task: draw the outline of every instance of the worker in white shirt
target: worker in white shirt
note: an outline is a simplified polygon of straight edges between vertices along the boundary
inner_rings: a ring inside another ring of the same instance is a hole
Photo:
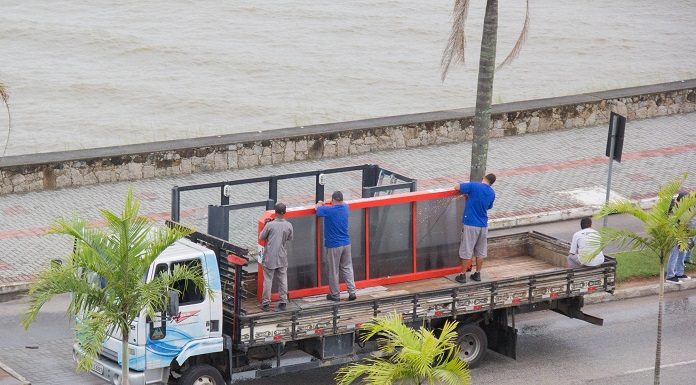
[[[602,264],[604,261],[604,255],[601,251],[590,260],[582,263],[581,258],[584,254],[592,251],[592,249],[595,245],[590,244],[590,239],[595,238],[597,243],[599,235],[597,231],[592,228],[592,219],[589,217],[583,217],[580,222],[581,230],[575,233],[573,236],[570,249],[570,253],[567,258],[569,268],[573,268],[585,266],[596,266]]]

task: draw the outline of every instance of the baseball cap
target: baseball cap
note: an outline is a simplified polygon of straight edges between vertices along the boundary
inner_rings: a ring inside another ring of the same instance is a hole
[[[338,201],[343,201],[343,195],[341,191],[334,191],[332,195],[332,199]]]

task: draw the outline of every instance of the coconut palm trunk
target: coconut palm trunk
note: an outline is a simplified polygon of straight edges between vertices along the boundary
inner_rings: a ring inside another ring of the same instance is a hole
[[[481,45],[478,77],[473,139],[471,157],[470,181],[479,181],[483,179],[486,170],[492,98],[495,71],[498,19],[498,0],[487,0]]]
[[[660,274],[659,295],[658,300],[659,304],[658,317],[657,329],[656,352],[655,362],[654,381],[654,385],[660,385],[661,352],[663,315],[664,309],[664,283],[665,271],[664,262],[665,260],[663,255],[663,262],[660,267]]]
[[[470,172],[470,181],[480,181],[486,172],[492,97],[495,71],[512,62],[518,55],[527,36],[530,22],[529,9],[529,1],[527,0],[524,25],[516,43],[508,55],[502,63],[496,67],[497,30],[498,26],[498,0],[487,0],[482,33],[475,111]],[[442,80],[444,81],[452,63],[464,63],[466,46],[465,25],[469,8],[470,0],[455,0],[452,21],[452,29],[441,61],[442,71]]]

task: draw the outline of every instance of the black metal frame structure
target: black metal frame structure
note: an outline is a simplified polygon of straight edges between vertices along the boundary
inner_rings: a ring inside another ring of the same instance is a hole
[[[230,211],[255,207],[264,207],[268,210],[273,208],[278,199],[278,181],[310,177],[314,176],[315,201],[325,200],[324,186],[320,181],[323,175],[358,171],[362,171],[362,198],[372,197],[381,192],[391,193],[395,190],[406,189],[412,192],[417,190],[416,180],[372,164],[359,165],[286,174],[218,182],[183,186],[173,186],[171,196],[171,220],[175,222],[181,222],[181,192],[214,189],[218,189],[220,193],[220,199],[218,204],[208,204],[208,220],[207,233],[227,241],[229,237],[229,215]],[[238,204],[230,204],[230,196],[225,194],[225,187],[266,182],[268,186],[268,193],[265,199]],[[393,183],[385,185],[379,183],[386,177],[390,178]]]

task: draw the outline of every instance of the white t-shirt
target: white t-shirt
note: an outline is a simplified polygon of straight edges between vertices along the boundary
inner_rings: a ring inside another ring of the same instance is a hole
[[[592,251],[592,246],[588,246],[588,240],[594,237],[598,237],[598,232],[590,227],[579,231],[574,234],[572,240],[570,250],[570,254],[575,254],[578,258],[578,262],[583,257],[584,253]],[[603,252],[601,252],[588,262],[583,264],[587,266],[596,266],[602,264],[604,261],[604,256]]]

